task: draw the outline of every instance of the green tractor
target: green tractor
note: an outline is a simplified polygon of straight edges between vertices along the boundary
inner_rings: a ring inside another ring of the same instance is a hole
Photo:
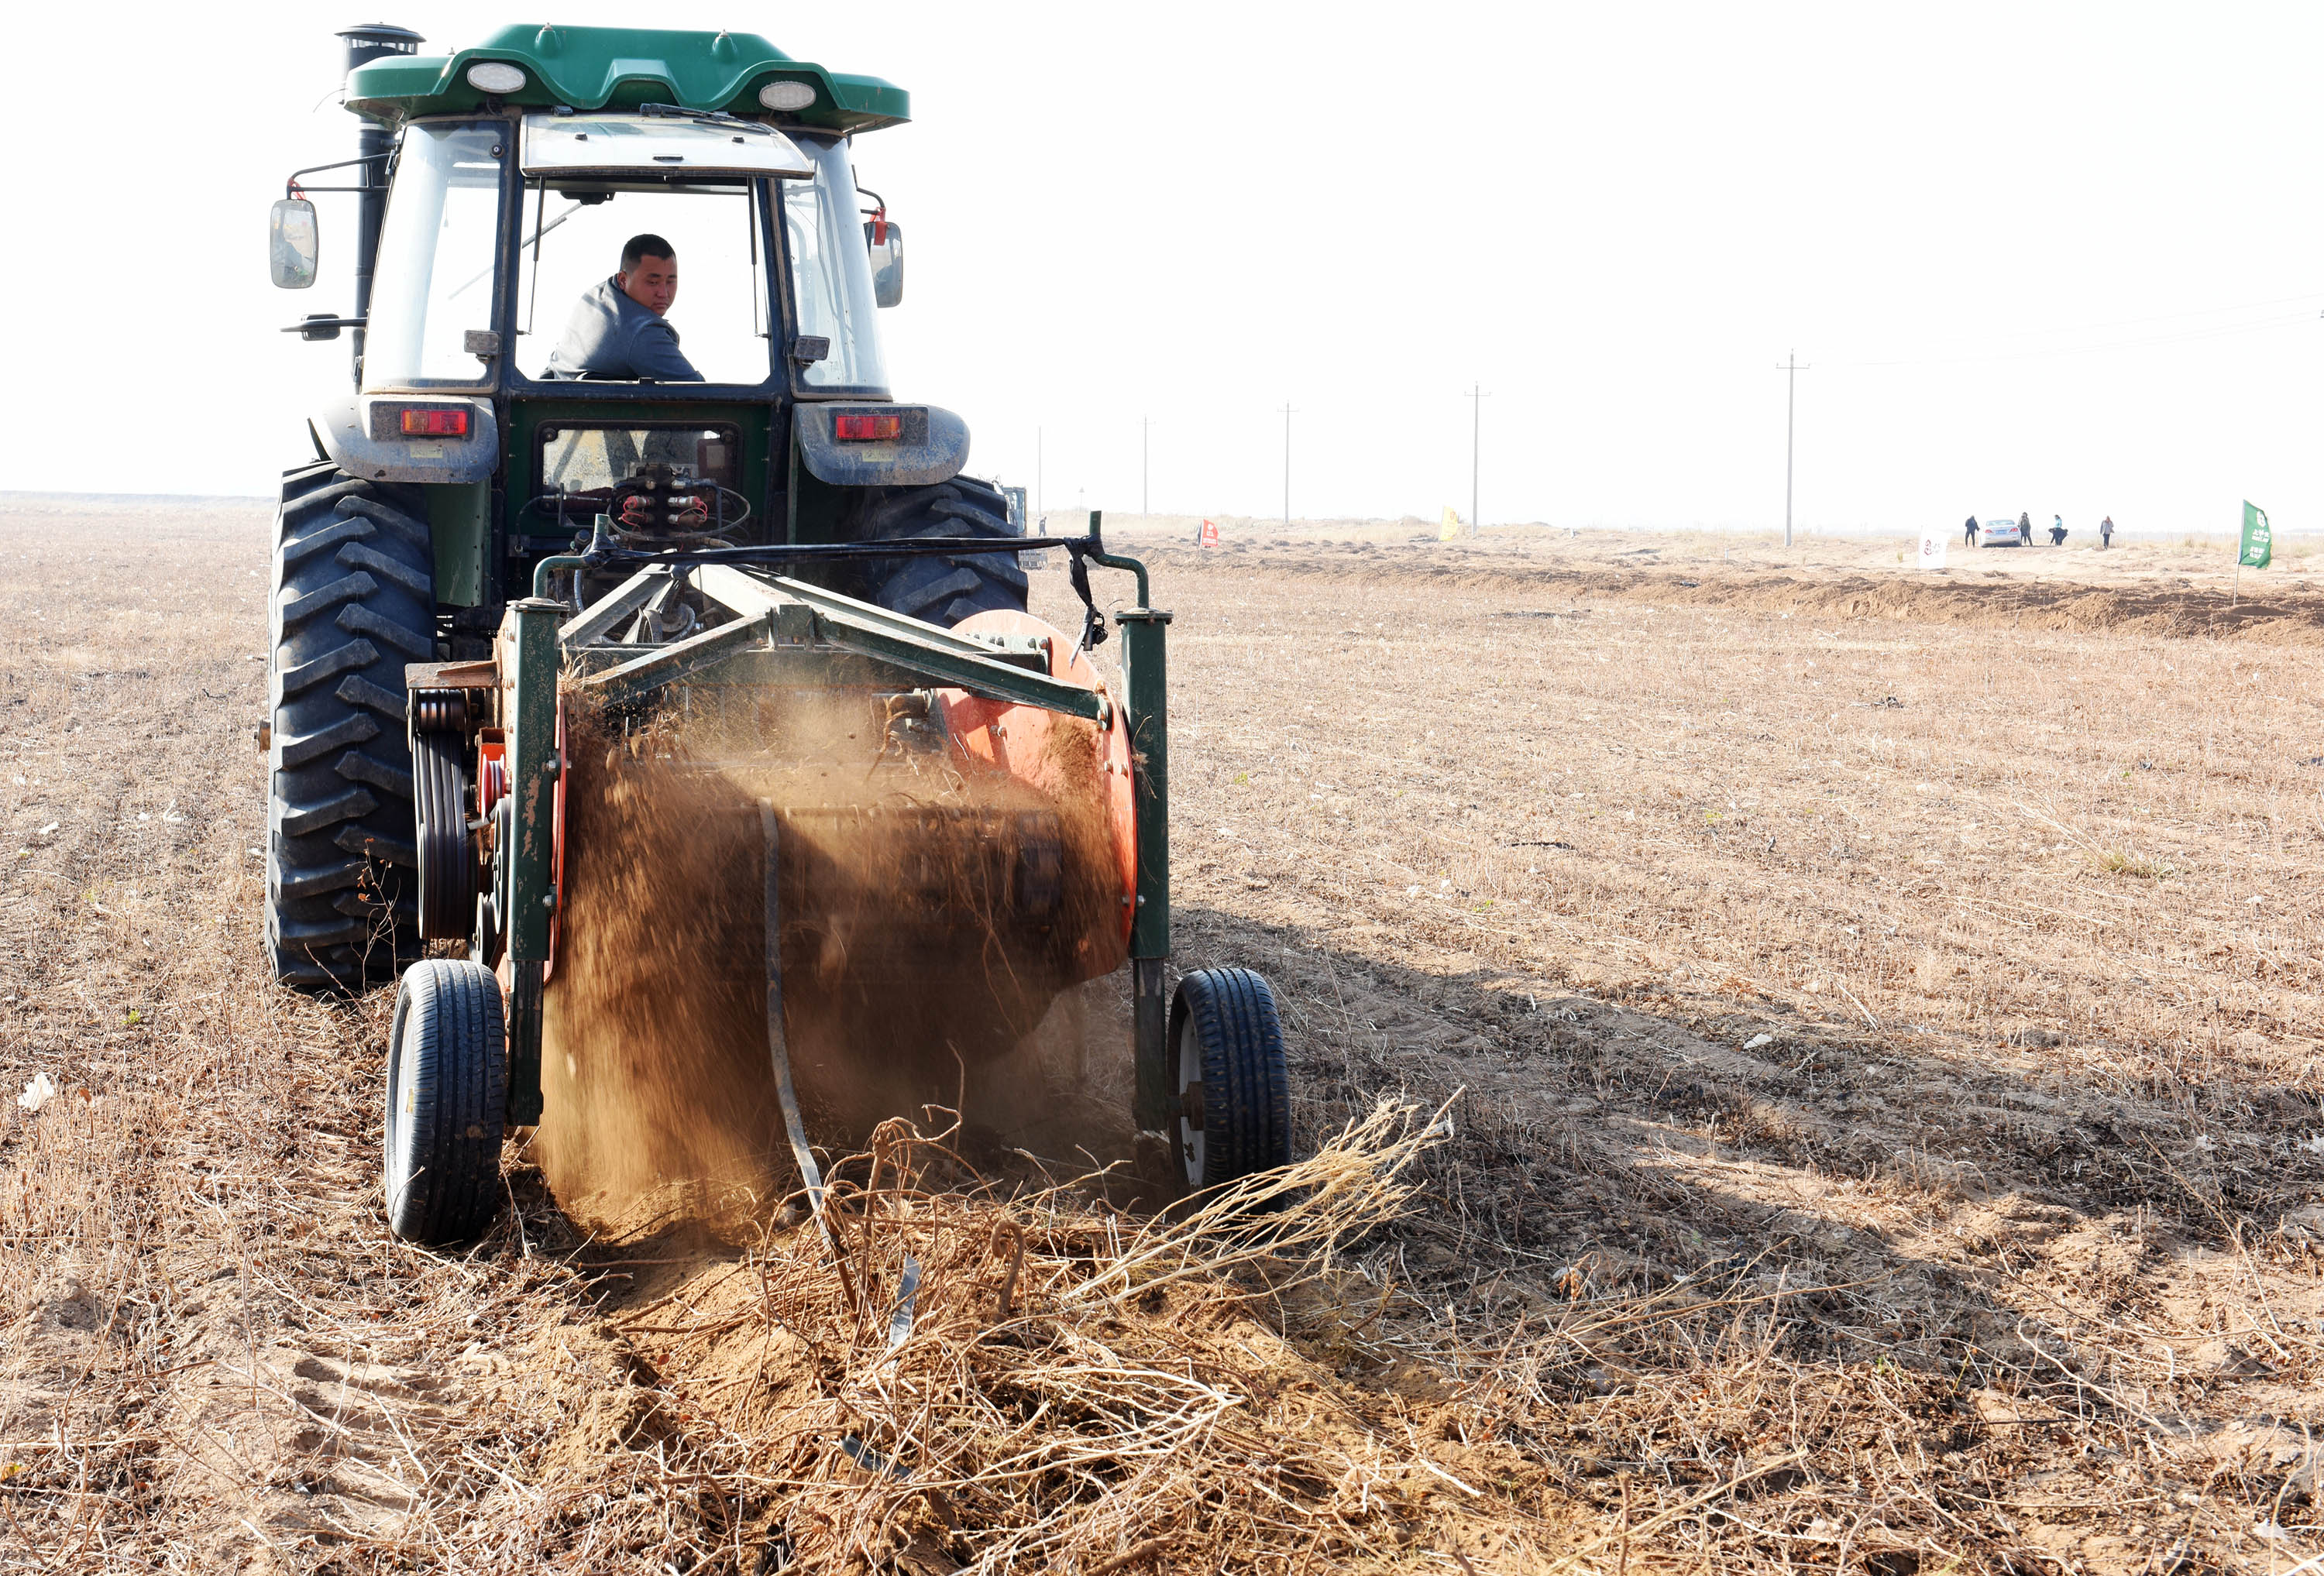
[[[890,84],[792,61],[755,36],[515,26],[448,59],[417,56],[418,36],[390,26],[349,31],[346,106],[363,119],[360,150],[338,184],[355,198],[354,313],[313,315],[290,330],[310,339],[353,338],[353,386],[309,418],[314,460],[285,474],[277,568],[269,928],[278,978],[309,987],[352,989],[392,974],[419,949],[414,839],[412,768],[404,742],[404,664],[487,656],[507,603],[530,592],[536,565],[588,533],[611,489],[641,466],[696,478],[724,507],[725,540],[814,544],[937,535],[1001,539],[1020,529],[999,489],[963,475],[969,435],[951,412],[890,401],[876,313],[901,299],[901,233],[874,202],[864,218],[852,164],[852,137],[908,118],[908,96]],[[685,263],[684,355],[699,381],[558,367],[554,355],[577,302],[617,272],[629,237],[660,236]],[[1024,606],[1026,578],[1011,555],[937,556],[814,566],[809,573],[890,610],[948,625],[978,610]],[[296,289],[314,282],[318,223],[305,178],[296,174],[271,226],[275,283]]]
[[[1016,774],[1017,797],[973,825],[974,879],[887,893],[872,928],[1004,947],[1014,999],[995,1020],[1018,1028],[1058,990],[1120,967],[1130,975],[1137,1121],[1187,1187],[1215,1185],[1288,1159],[1289,1118],[1276,1009],[1263,980],[1240,969],[1189,974],[1166,1007],[1168,879],[1165,631],[1140,566],[1085,537],[1026,537],[1021,495],[966,475],[967,428],[948,410],[892,399],[877,322],[903,290],[902,234],[854,172],[853,138],[908,119],[908,95],[888,83],[791,60],[756,35],[522,25],[448,56],[421,56],[418,35],[383,24],[346,31],[346,106],[362,123],[356,158],[293,173],[270,225],[273,282],[311,287],[322,241],[313,195],[354,198],[354,310],[312,314],[284,331],[354,343],[351,385],[309,416],[313,458],[284,473],[272,562],[267,931],[277,978],[308,990],[351,991],[401,976],[389,1072],[388,1195],[396,1230],[431,1242],[475,1235],[495,1209],[502,1132],[542,1120],[541,1022],[565,904],[566,705],[582,699],[631,730],[669,714],[759,719],[753,746],[771,771],[803,698],[870,717],[867,782],[934,751],[954,774]],[[782,958],[806,946],[820,880],[812,816],[763,800],[767,1041],[788,1111]],[[1064,548],[1084,616],[1072,640],[1029,617],[1020,551]],[[1138,604],[1115,614],[1124,670],[1116,694],[1086,656],[1109,632],[1089,589],[1092,567],[1134,572]],[[913,976],[863,982],[834,1011],[908,1026],[958,1007],[938,1002],[913,1019]],[[1088,780],[1041,777],[1021,742],[1074,730]],[[1079,859],[1104,911],[1061,899]],[[907,842],[934,822],[890,815],[883,823]],[[1094,855],[1057,828],[1102,825]],[[812,1184],[814,1167],[789,1110],[791,1143]]]

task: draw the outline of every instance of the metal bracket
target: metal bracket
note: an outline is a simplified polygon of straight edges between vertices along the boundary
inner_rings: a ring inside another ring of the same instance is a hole
[[[779,941],[781,922],[779,824],[770,800],[759,799],[764,864],[764,945],[767,1037],[770,1061],[788,1139],[808,1197],[810,1207],[828,1254],[836,1258],[837,1248],[825,1213],[825,1190],[818,1166],[806,1137],[788,1061]]]

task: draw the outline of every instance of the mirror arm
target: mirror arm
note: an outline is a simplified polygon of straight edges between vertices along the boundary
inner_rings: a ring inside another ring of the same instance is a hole
[[[286,198],[299,196],[299,177],[311,173],[382,162],[392,157],[391,151],[376,154],[360,156],[353,159],[309,167],[292,171],[286,179]],[[368,188],[318,188],[310,189],[335,191],[363,190]]]
[[[326,313],[314,315],[296,324],[281,328],[280,332],[299,334],[303,339],[312,342],[336,340],[343,328],[364,329],[367,320],[361,318],[343,318]]]

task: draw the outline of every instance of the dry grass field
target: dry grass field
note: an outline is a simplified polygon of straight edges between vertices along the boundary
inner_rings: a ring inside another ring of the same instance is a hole
[[[1392,1098],[1452,1119],[1370,1203],[1404,1217],[1372,1228],[1296,1207],[1333,1257],[1287,1290],[1265,1244],[1177,1245],[1188,1301],[1097,1297],[1088,1212],[1022,1203],[1053,1249],[1056,1342],[1148,1355],[1167,1325],[1213,1405],[1142,1469],[1161,1523],[1023,1535],[1021,1569],[2295,1572],[2323,1553],[2324,1124],[2317,1071],[2320,691],[2304,665],[2324,620],[2292,552],[2227,609],[2225,549],[2167,543],[1958,556],[1950,574],[1906,577],[1889,541],[1504,532],[1441,546],[1404,527],[1233,525],[1222,550],[1191,549],[1191,521],[1128,528],[1171,610],[1178,961],[1259,966],[1284,1001],[1305,1146],[1364,1169],[1333,1136]],[[430,1257],[387,1237],[374,1184],[384,997],[321,1003],[273,990],[262,966],[263,512],[18,500],[0,506],[0,1570],[776,1570],[879,1488],[877,1470],[800,1476],[763,1398],[815,1392],[826,1434],[885,1404],[811,1297],[779,1303],[807,1333],[782,1359],[737,1288],[788,1285],[788,1249],[661,1230],[622,1245],[580,1240],[513,1151],[510,1222],[469,1255]],[[887,1569],[946,1571],[1003,1546],[938,1494],[872,1551]],[[1037,576],[1037,612],[1068,606],[1056,573]],[[32,1111],[13,1096],[44,1075],[60,1090]]]

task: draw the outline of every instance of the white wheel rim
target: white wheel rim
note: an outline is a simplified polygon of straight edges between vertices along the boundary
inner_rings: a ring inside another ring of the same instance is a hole
[[[1177,1051],[1177,1092],[1183,1103],[1187,1086],[1204,1081],[1203,1057],[1192,1012],[1188,1012],[1179,1027]],[[1180,1155],[1189,1186],[1198,1188],[1204,1185],[1206,1166],[1204,1132],[1192,1127],[1183,1113],[1177,1120]],[[1207,1098],[1205,1101],[1205,1123],[1209,1119]]]

